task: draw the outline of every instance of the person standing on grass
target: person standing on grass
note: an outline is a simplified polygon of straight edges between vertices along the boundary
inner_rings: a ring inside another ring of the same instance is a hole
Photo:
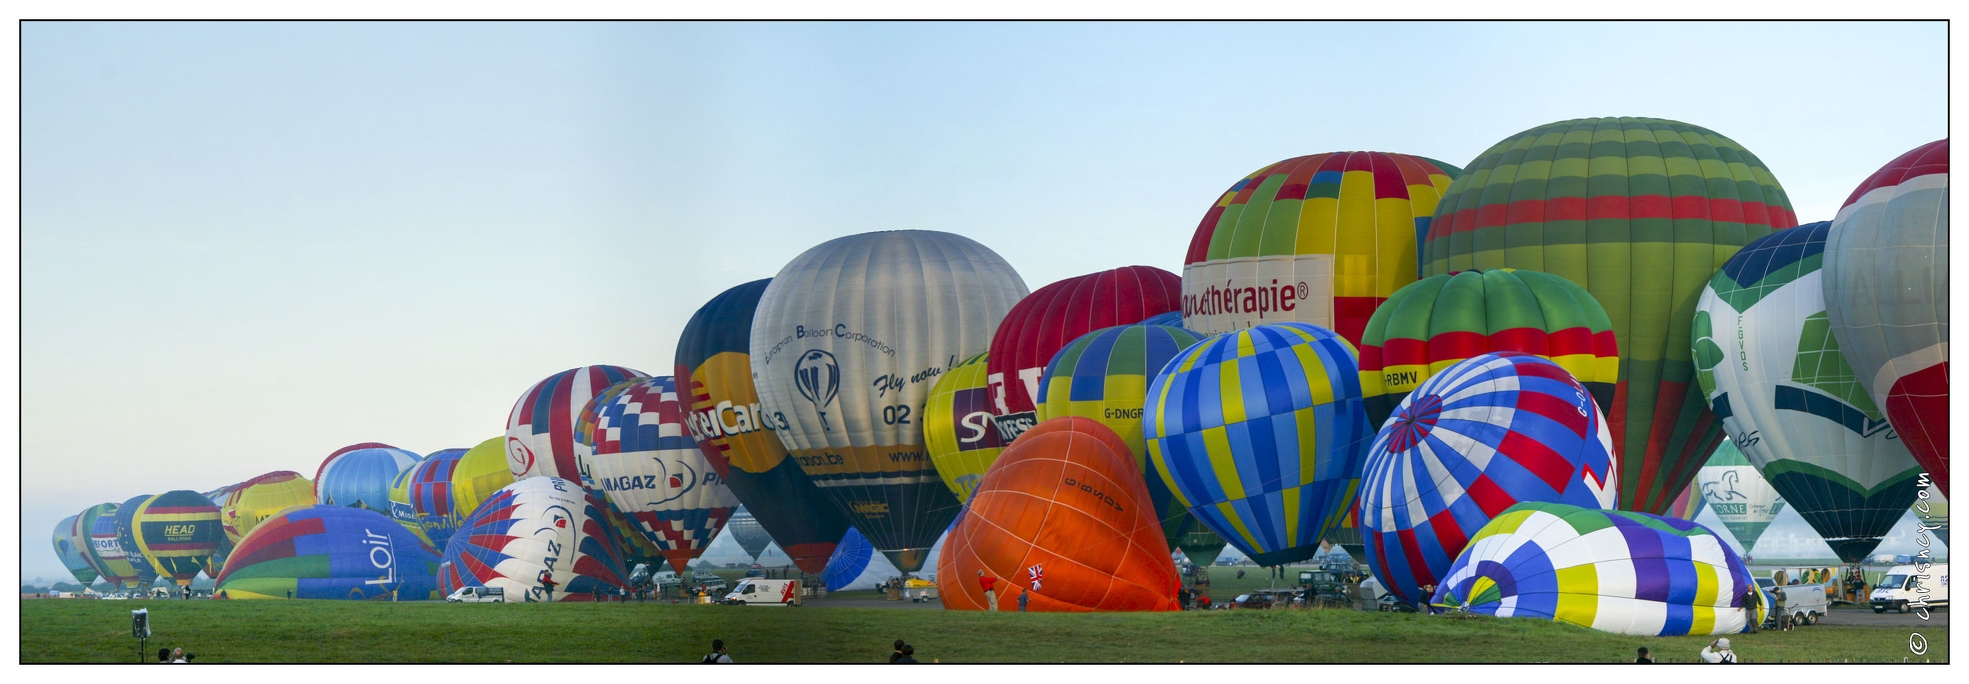
[[[1761,626],[1757,617],[1756,607],[1761,598],[1759,589],[1753,581],[1746,588],[1741,602],[1745,617],[1745,621],[1747,626],[1746,633],[1758,633]]]
[[[730,664],[734,663],[721,639],[713,639],[711,652],[704,657],[701,663],[706,664]]]
[[[1634,662],[1637,664],[1655,664],[1655,660],[1651,656],[1649,647],[1639,647],[1637,651],[1637,657]]]
[[[987,575],[984,570],[980,569],[978,575],[980,584],[987,600],[987,610],[991,612],[998,612],[998,596],[994,586],[998,582],[997,578]]]
[[[1705,662],[1715,664],[1719,663],[1726,664],[1733,664],[1738,662],[1736,654],[1732,651],[1730,643],[1726,637],[1714,641],[1700,652],[1700,656]]]
[[[1032,592],[1029,591],[1025,592],[1021,592],[1017,600],[1018,608],[1018,612],[1027,612],[1029,597]]]

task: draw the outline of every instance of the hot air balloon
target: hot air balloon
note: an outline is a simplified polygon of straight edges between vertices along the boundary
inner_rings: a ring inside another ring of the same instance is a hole
[[[228,535],[222,538],[219,547],[213,554],[209,564],[205,571],[208,578],[216,578],[237,541]],[[240,482],[202,493],[206,498],[221,509],[222,532],[224,523],[224,507],[233,490],[238,487]]]
[[[698,449],[683,423],[686,412],[677,395],[675,380],[668,375],[641,380],[598,407],[592,455],[581,460],[584,487],[603,493],[606,501],[629,518],[643,535],[654,542],[676,571],[683,572],[689,561],[700,556],[729,519],[738,502],[703,452]]]
[[[324,460],[313,483],[316,501],[323,504],[362,508],[386,514],[389,510],[389,489],[398,474],[420,460],[420,455],[392,447],[378,446],[340,449]]]
[[[1947,379],[1948,269],[1948,139],[1942,139],[1913,149],[1882,167],[1856,189],[1835,216],[1824,249],[1823,293],[1829,326],[1854,373],[1860,389],[1885,413],[1913,457],[1946,495],[1948,488],[1948,383]],[[1804,502],[1792,500],[1803,511]]]
[[[1523,352],[1554,360],[1585,385],[1602,412],[1611,410],[1618,369],[1616,342],[1604,308],[1581,287],[1561,277],[1534,271],[1499,269],[1427,277],[1398,290],[1374,314],[1367,325],[1360,350],[1362,382],[1372,426],[1383,426],[1398,404],[1414,387],[1452,364],[1486,352]]]
[[[991,389],[997,427],[1007,444],[1038,421],[1035,409],[1044,370],[1056,353],[1083,334],[1113,326],[1135,324],[1150,316],[1180,310],[1182,280],[1174,274],[1154,267],[1130,266],[1062,280],[1034,291],[1016,304],[995,329],[987,359],[987,381]]]
[[[830,558],[820,577],[828,592],[878,589],[885,583],[901,573],[881,555],[863,535],[850,527]]]
[[[420,514],[420,510],[429,511],[438,508],[437,497],[448,497],[448,485],[440,487],[439,483],[447,481],[457,462],[469,450],[460,448],[452,448],[434,452],[401,472],[391,484],[389,516],[414,534],[422,542],[437,548],[422,524],[428,514]]]
[[[1210,335],[1266,323],[1301,322],[1333,329],[1358,347],[1367,322],[1381,301],[1417,278],[1417,241],[1429,228],[1439,200],[1459,173],[1455,167],[1422,157],[1382,152],[1337,152],[1290,158],[1261,169],[1229,188],[1203,218],[1188,248],[1183,275],[1184,327]]]
[[[945,371],[935,382],[924,410],[923,429],[927,450],[939,476],[960,502],[968,502],[990,465],[1002,452],[1006,442],[993,424],[993,409],[987,378],[987,354],[978,354]]]
[[[1769,235],[1745,246],[1716,273],[1702,292],[1694,322],[1693,347],[1700,389],[1744,456],[1847,563],[1860,562],[1913,504],[1918,493],[1920,468],[1847,363],[1829,322],[1821,281],[1830,225],[1820,222]]]
[[[1638,513],[1585,508],[1547,502],[1517,503],[1480,529],[1449,571],[1431,602],[1437,607],[1505,617],[1534,618],[1564,622],[1608,632],[1645,636],[1717,635],[1741,632],[1764,616],[1761,600],[1745,609],[1744,598],[1753,580],[1740,558],[1713,532],[1690,521]]]
[[[1786,503],[1731,440],[1726,440],[1699,472],[1694,485],[1701,493],[1696,497],[1698,504],[1705,504],[1713,511],[1746,554],[1751,553],[1762,533],[1783,509]],[[1697,511],[1692,510],[1686,517],[1676,516],[1693,521]]]
[[[317,504],[314,484],[293,471],[275,471],[250,479],[231,488],[231,492],[222,503],[221,520],[225,535],[235,544],[262,521],[287,508]]]
[[[52,539],[55,552],[58,558],[71,575],[85,587],[91,584],[100,576],[87,559],[83,550],[75,545],[73,533],[79,517],[72,515],[58,522],[53,531]]]
[[[741,505],[731,517],[726,527],[732,537],[746,553],[752,562],[757,562],[760,556],[774,541],[747,508]]]
[[[134,497],[117,506],[114,521],[114,532],[116,540],[124,556],[134,569],[136,582],[131,588],[148,588],[155,584],[159,572],[142,551],[136,536],[138,525],[136,516],[141,505],[153,496],[147,494]]]
[[[1683,520],[1694,521],[1706,505],[1704,498],[1700,491],[1700,482],[1693,481],[1676,498],[1667,512],[1667,516]]]
[[[1408,395],[1377,435],[1362,467],[1360,503],[1364,548],[1370,570],[1385,588],[1410,605],[1429,599],[1422,587],[1437,584],[1478,529],[1519,502],[1551,502],[1605,510],[1615,507],[1617,462],[1603,416],[1583,385],[1558,364],[1542,357],[1516,352],[1482,353],[1443,369]]]
[[[1176,327],[1183,327],[1183,319],[1181,310],[1161,313],[1147,318],[1140,322],[1146,325],[1158,325]]]
[[[1547,272],[1581,285],[1602,305],[1612,324],[1621,360],[1609,424],[1622,463],[1620,504],[1624,509],[1661,514],[1684,487],[1722,439],[1720,425],[1704,406],[1685,347],[1701,286],[1738,248],[1756,238],[1797,223],[1783,190],[1761,161],[1733,141],[1706,129],[1669,120],[1621,117],[1562,121],[1524,131],[1492,146],[1467,167],[1440,204],[1424,247],[1427,276],[1474,269],[1518,268]]]
[[[453,533],[464,520],[476,510],[480,503],[497,491],[515,482],[507,466],[505,437],[489,438],[454,458],[447,449],[431,456],[430,465],[418,469],[406,492],[410,505],[410,515],[431,541],[434,549],[446,548]]]
[[[438,599],[437,587],[438,554],[389,518],[371,510],[312,504],[289,508],[260,522],[241,540],[227,566],[217,579],[215,595],[229,599],[316,599],[413,601]]]
[[[1226,546],[1226,542],[1219,536],[1202,527],[1200,523],[1195,523],[1178,541],[1177,546],[1192,564],[1202,567],[1208,567],[1216,560]]]
[[[1037,413],[1041,421],[1069,415],[1096,419],[1122,438],[1146,479],[1152,507],[1161,523],[1166,544],[1174,547],[1193,524],[1184,504],[1173,496],[1151,465],[1142,431],[1142,406],[1147,403],[1148,382],[1179,352],[1201,341],[1199,336],[1183,328],[1137,324],[1105,328],[1085,334],[1058,351],[1045,368],[1040,386]]]
[[[503,587],[507,602],[595,601],[602,595],[626,590],[626,573],[621,555],[603,521],[603,503],[574,482],[556,477],[539,476],[521,479],[492,494],[452,535],[439,568],[440,592],[447,596],[464,586]]]
[[[780,439],[771,432],[774,425],[762,415],[759,394],[752,379],[749,349],[753,317],[770,278],[733,287],[710,300],[693,315],[677,343],[676,376],[689,404],[686,424],[697,444],[756,522],[805,573],[823,571],[838,541],[849,528],[847,520],[789,455]]]
[[[219,509],[200,493],[188,490],[174,490],[147,499],[139,505],[135,517],[134,536],[139,550],[157,572],[184,587],[209,566],[211,557],[224,538]]]
[[[1203,524],[1263,567],[1308,559],[1318,552],[1320,540],[1354,503],[1364,454],[1372,435],[1362,403],[1355,349],[1331,330],[1303,323],[1276,323],[1209,338],[1174,357],[1150,385],[1144,430],[1158,475]]]
[[[1017,601],[1019,594],[1030,592],[1027,610],[1040,612],[1139,611],[1180,610],[1175,599],[1180,582],[1141,471],[1126,443],[1096,419],[1068,416],[1041,422],[1014,442],[988,472],[947,544],[948,560],[939,564],[939,593],[946,609],[983,610],[989,606],[977,578],[980,572],[1000,579],[999,601]]]
[[[126,589],[133,589],[140,586],[140,575],[129,555],[124,552],[117,531],[117,516],[120,506],[114,503],[104,503],[87,510],[81,515],[89,526],[92,549],[98,561],[101,575],[114,586]]]
[[[892,231],[840,237],[804,252],[783,268],[762,293],[751,331],[750,360],[762,410],[795,460],[857,528],[903,572],[920,570],[934,539],[958,513],[959,504],[939,478],[924,449],[923,410],[933,382],[960,360],[987,351],[990,334],[1027,289],[1017,274],[999,255],[963,236],[929,231]]]
[[[78,514],[68,530],[69,542],[77,549],[86,564],[104,581],[114,586],[119,581],[98,551],[93,536],[93,530],[97,520],[108,512],[113,519],[114,504],[101,504],[91,507]]]
[[[540,475],[580,480],[576,452],[575,427],[580,413],[597,394],[620,382],[649,377],[646,373],[624,367],[607,365],[592,365],[562,371],[536,383],[521,396],[510,413],[507,425],[507,447],[510,470],[516,480]]]

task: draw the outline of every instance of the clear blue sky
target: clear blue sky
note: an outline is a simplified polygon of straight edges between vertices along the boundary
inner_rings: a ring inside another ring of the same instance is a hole
[[[1945,27],[1940,23],[1526,24],[850,24],[197,24],[26,24],[22,29],[22,550],[25,575],[62,575],[47,542],[54,522],[91,504],[177,488],[207,490],[277,468],[312,473],[331,449],[371,439],[426,453],[499,435],[511,402],[540,377],[577,365],[608,362],[668,375],[676,336],[694,308],[728,286],[771,275],[795,254],[832,236],[911,227],[965,233],[1004,255],[1034,288],[1063,277],[1134,263],[1178,270],[1192,230],[1223,189],[1260,166],[1291,156],[1349,148],[1407,152],[1464,164],[1497,139],[1569,117],[1633,115],[1679,119],[1724,133],[1762,157],[1788,191],[1802,220],[1826,220],[1861,178],[1903,151],[1946,135]]]

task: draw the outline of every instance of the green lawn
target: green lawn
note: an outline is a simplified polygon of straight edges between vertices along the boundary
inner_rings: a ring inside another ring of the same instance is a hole
[[[1631,659],[1635,646],[1649,646],[1663,662],[1692,662],[1708,637],[1652,638],[1631,637],[1527,619],[1456,618],[1334,610],[1222,611],[1169,614],[989,614],[894,608],[787,608],[652,604],[521,604],[365,603],[322,601],[165,601],[22,600],[21,657],[24,663],[132,662],[138,653],[129,631],[129,609],[149,607],[154,633],[150,646],[184,646],[203,663],[618,662],[694,663],[712,638],[724,638],[738,662],[883,662],[894,638],[908,639],[924,662],[1610,662]],[[1731,637],[1746,662],[1900,662],[1907,653],[1908,629],[1818,626],[1795,631]],[[1947,629],[1924,630],[1932,649],[1924,659],[1946,663]]]

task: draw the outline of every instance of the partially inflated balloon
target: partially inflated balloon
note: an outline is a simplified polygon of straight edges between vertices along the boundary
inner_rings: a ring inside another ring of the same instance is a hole
[[[219,509],[200,493],[188,490],[174,490],[147,499],[139,505],[135,518],[135,538],[139,549],[157,572],[171,579],[180,586],[188,586],[198,573],[207,569],[212,555],[224,538]]]
[[[1690,521],[1631,512],[1601,510],[1550,503],[1525,503],[1512,507],[1480,529],[1452,567],[1431,601],[1436,606],[1501,617],[1523,617],[1564,622],[1609,632],[1643,636],[1716,635],[1739,633],[1763,618],[1761,601],[1745,607],[1746,590],[1755,586],[1742,560],[1712,531]]]
[[[628,380],[650,377],[645,373],[624,367],[607,365],[591,365],[559,372],[540,381],[528,389],[516,402],[507,422],[507,448],[510,470],[516,480],[541,475],[579,480],[575,432],[580,413],[596,395],[613,385]]]
[[[1746,554],[1751,553],[1762,533],[1783,509],[1786,503],[1731,440],[1726,440],[1699,472],[1695,484],[1700,490],[1697,503],[1707,505],[1722,522]],[[1692,513],[1685,517],[1680,515],[1674,516],[1689,520],[1695,519]]]
[[[434,452],[399,474],[391,485],[389,516],[410,531],[426,544],[436,545],[423,524],[432,518],[434,512],[449,509],[449,493],[448,479],[458,462],[468,450],[453,448]]]
[[[1190,562],[1198,566],[1209,567],[1226,547],[1226,542],[1219,536],[1197,523],[1179,539],[1177,546]]]
[[[221,541],[219,548],[215,551],[205,572],[208,578],[216,578],[237,541],[228,534]],[[237,483],[213,490],[201,493],[216,506],[220,507],[222,528],[224,523],[224,506],[232,491],[241,485]]]
[[[93,521],[89,523],[92,548],[99,562],[102,576],[115,586],[122,588],[137,588],[140,582],[139,572],[131,558],[123,549],[117,530],[117,515],[121,505],[113,503],[104,503],[90,509],[82,515],[87,519],[93,516]]]
[[[733,287],[709,301],[692,316],[677,344],[676,374],[690,411],[685,422],[697,444],[760,526],[804,572],[823,571],[837,543],[849,527],[845,517],[787,453],[785,445],[771,431],[775,425],[764,416],[752,375],[749,348],[753,317],[770,278]]]
[[[758,522],[745,506],[739,506],[729,521],[726,528],[732,537],[746,553],[755,564],[758,560],[760,555],[773,543],[773,539]]]
[[[494,493],[452,534],[439,569],[440,591],[446,596],[465,586],[503,587],[508,602],[595,601],[601,595],[625,590],[627,574],[619,551],[603,520],[603,503],[572,481],[545,476],[522,479]]]
[[[143,553],[136,536],[138,527],[137,514],[142,504],[154,495],[139,495],[119,504],[114,517],[114,535],[124,556],[134,568],[137,586],[147,587],[153,585],[160,572]]]
[[[1797,223],[1782,188],[1760,160],[1731,140],[1706,129],[1674,121],[1624,117],[1568,120],[1530,129],[1495,144],[1465,168],[1440,205],[1424,246],[1427,276],[1476,269],[1518,268],[1558,275],[1584,287],[1605,309],[1616,337],[1620,369],[1608,421],[1622,463],[1620,505],[1626,510],[1661,513],[1691,480],[1722,438],[1720,426],[1703,402],[1688,351],[1691,321],[1702,286],[1742,244]]]
[[[83,550],[75,545],[72,534],[78,522],[78,516],[72,515],[58,522],[53,531],[52,540],[56,555],[71,575],[84,586],[91,585],[100,574],[92,567]]]
[[[97,521],[108,513],[113,521],[114,504],[101,504],[91,507],[78,514],[70,530],[70,540],[82,554],[85,561],[100,578],[113,586],[119,584],[119,579],[102,556],[93,534]]]
[[[1618,367],[1616,343],[1606,312],[1586,290],[1564,278],[1534,271],[1503,269],[1432,276],[1401,288],[1378,309],[1368,323],[1361,346],[1361,380],[1372,426],[1382,426],[1403,398],[1419,384],[1456,362],[1487,352],[1522,352],[1547,358],[1559,364],[1586,386],[1602,412],[1611,410]]]
[[[1006,442],[993,425],[993,411],[987,379],[987,354],[980,354],[963,361],[943,373],[933,386],[924,410],[923,429],[927,450],[938,474],[960,502],[967,502],[990,465],[1002,452]]]
[[[228,599],[315,599],[416,601],[437,599],[438,554],[391,519],[372,511],[328,505],[305,505],[285,510],[264,520],[242,539],[224,571],[218,576],[215,596]]]
[[[1430,598],[1421,588],[1437,584],[1478,529],[1512,506],[1522,502],[1552,502],[1607,510],[1615,506],[1617,462],[1603,416],[1584,386],[1562,368],[1546,358],[1515,352],[1481,354],[1447,367],[1411,392],[1377,435],[1363,466],[1360,501],[1364,549],[1370,569],[1385,588],[1410,605]]]
[[[1199,335],[1179,327],[1137,324],[1111,327],[1086,333],[1057,352],[1045,369],[1039,391],[1037,413],[1041,421],[1064,416],[1079,416],[1097,420],[1121,437],[1146,478],[1153,509],[1163,528],[1166,543],[1173,546],[1193,524],[1184,504],[1173,496],[1164,482],[1154,472],[1143,437],[1142,418],[1149,382],[1175,355],[1200,341]]]
[[[1700,492],[1700,483],[1692,481],[1676,498],[1667,512],[1667,517],[1691,521],[1695,520],[1706,505],[1705,499]]]
[[[674,569],[682,573],[689,561],[701,555],[725,524],[738,503],[704,453],[699,450],[684,425],[685,407],[679,402],[674,377],[662,376],[641,380],[596,407],[597,418],[592,455],[581,460],[583,486],[603,495],[608,503],[630,519],[643,536],[655,542]]]
[[[1851,194],[1834,219],[1825,248],[1823,289],[1830,328],[1855,373],[1859,388],[1886,414],[1913,457],[1946,495],[1948,488],[1948,142],[1946,138],[1911,150],[1879,169]]]
[[[1113,326],[1134,324],[1150,316],[1179,310],[1182,281],[1175,274],[1148,266],[1132,266],[1070,278],[1042,287],[1019,301],[1005,316],[992,337],[987,364],[997,427],[1007,444],[1038,420],[1035,411],[1044,369],[1059,350],[1086,333]]]
[[[314,484],[293,471],[276,471],[253,478],[232,487],[221,508],[221,522],[225,535],[235,544],[262,521],[288,508],[316,504]]]
[[[829,592],[879,589],[883,583],[900,574],[871,544],[865,537],[851,527],[839,544],[821,574],[822,581]]]
[[[1361,461],[1372,435],[1362,402],[1355,351],[1348,341],[1328,329],[1301,323],[1277,323],[1209,338],[1174,357],[1151,383],[1144,427],[1151,457],[1159,475],[1196,518],[1260,565],[1277,565],[1310,558],[1317,553],[1322,535],[1334,527],[1354,502],[1361,472]]]
[[[939,478],[924,448],[923,411],[933,383],[960,360],[987,351],[992,331],[1027,290],[1015,270],[996,253],[961,235],[928,231],[894,231],[839,237],[802,253],[779,272],[762,295],[752,326],[749,358],[764,415],[805,472],[870,540],[904,572],[920,570],[935,539],[958,513],[959,503]]]
[[[1847,563],[1859,563],[1900,519],[1918,495],[1920,468],[1853,372],[1831,328],[1821,282],[1829,224],[1815,223],[1766,236],[1744,247],[1708,282],[1698,303],[1693,336],[1699,386],[1736,445],[1763,476]],[[1747,547],[1755,541],[1738,538]]]
[[[1212,334],[1273,322],[1300,322],[1331,328],[1358,346],[1364,327],[1380,302],[1417,277],[1417,240],[1428,228],[1442,195],[1459,173],[1455,167],[1423,157],[1381,152],[1335,152],[1287,159],[1256,171],[1228,189],[1204,217],[1189,245],[1183,275],[1184,328]]]
[[[361,508],[387,514],[389,510],[389,490],[396,476],[422,458],[414,453],[392,447],[365,447],[361,448],[346,448],[330,455],[321,465],[314,483],[316,501],[323,504]]]
[[[988,608],[978,573],[997,578],[999,600],[1016,601],[1022,592],[1030,595],[1022,609],[1037,612],[1139,611],[1179,610],[1175,600],[1179,582],[1161,526],[1132,452],[1114,432],[1093,419],[1071,416],[1044,421],[1017,439],[991,468],[947,542],[948,560],[939,564],[939,595],[947,609],[980,610]]]

